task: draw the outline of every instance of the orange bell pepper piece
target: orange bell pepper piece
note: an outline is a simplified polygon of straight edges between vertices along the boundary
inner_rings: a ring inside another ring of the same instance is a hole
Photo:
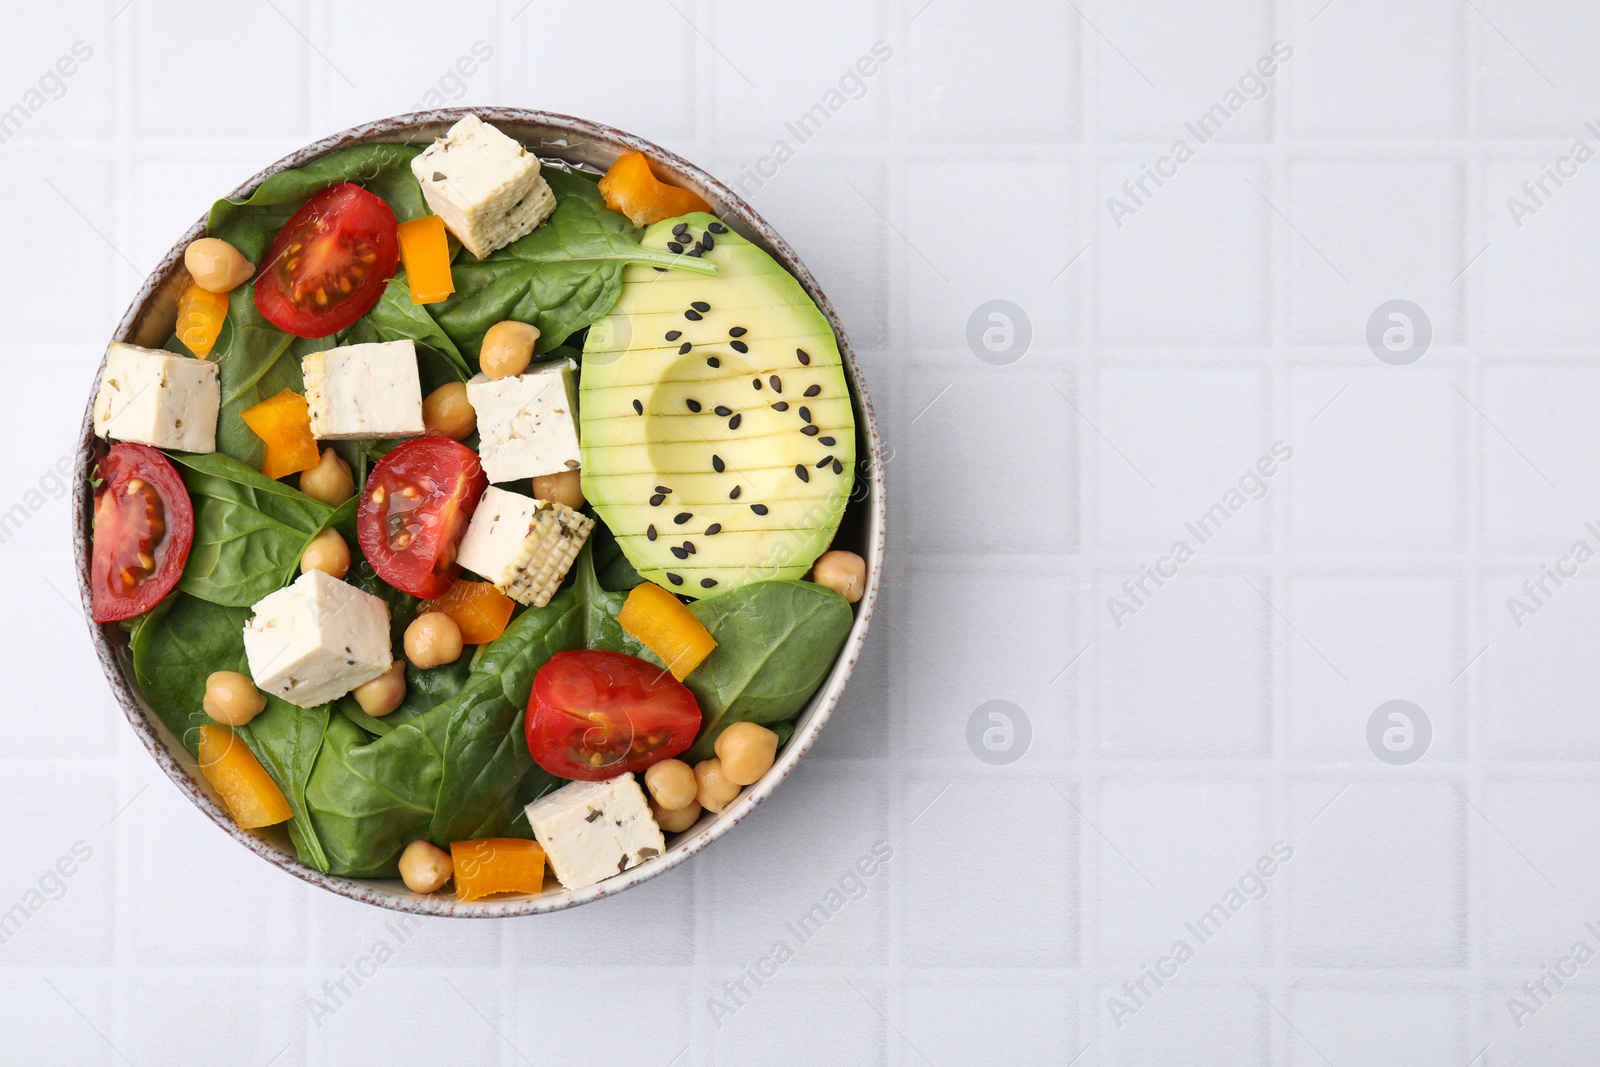
[[[659,656],[677,680],[682,681],[705,659],[717,645],[707,629],[677,597],[654,583],[645,582],[632,589],[616,619],[622,628]]]
[[[463,642],[467,644],[482,644],[496,640],[504,631],[514,610],[514,601],[490,583],[456,579],[444,595],[421,605],[419,612],[442,611],[451,617],[461,630]]]
[[[607,207],[626,215],[635,226],[647,226],[662,220],[693,212],[711,212],[711,205],[700,196],[688,190],[662,182],[654,173],[647,158],[643,153],[635,151],[621,155],[598,183]]]
[[[228,310],[228,296],[203,289],[190,279],[179,296],[176,329],[177,337],[198,357],[203,359],[209,356],[223,328]]]
[[[207,725],[199,728],[198,756],[203,774],[220,795],[224,804],[239,827],[249,829],[281,823],[291,818],[293,813],[282,791],[240,738],[229,727],[222,725]]]
[[[401,258],[405,269],[413,303],[418,305],[435,303],[447,299],[454,291],[446,228],[441,216],[427,215],[398,224],[398,229]]]
[[[501,893],[538,893],[542,891],[545,867],[545,852],[535,841],[515,838],[488,838],[451,843],[450,847],[457,895],[461,901],[475,900]]]
[[[247,425],[267,445],[262,467],[262,474],[275,480],[317,466],[320,456],[315,439],[312,435],[307,401],[303,395],[287,389],[242,412],[241,417]]]

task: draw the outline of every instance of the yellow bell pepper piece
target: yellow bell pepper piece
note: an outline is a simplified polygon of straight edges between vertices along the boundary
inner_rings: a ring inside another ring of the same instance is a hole
[[[465,644],[482,644],[494,641],[504,632],[514,610],[514,601],[490,583],[456,579],[443,596],[422,604],[418,613],[441,611],[447,614],[458,624]]]
[[[500,893],[538,893],[542,891],[546,858],[542,847],[533,841],[515,838],[488,838],[451,843],[450,847],[457,895],[461,901],[472,901]]]
[[[190,278],[179,297],[176,330],[178,338],[198,357],[203,359],[209,356],[223,328],[228,310],[228,296],[204,290]]]
[[[245,830],[286,822],[293,814],[284,794],[244,743],[228,726],[207,725],[199,728],[198,755],[202,772],[218,793],[237,825]]]
[[[647,582],[634,587],[617,617],[623,629],[659,656],[677,680],[682,681],[710,654],[717,644],[703,624],[672,594],[660,586]]]
[[[398,224],[400,253],[410,288],[413,305],[430,304],[446,300],[454,291],[446,229],[442,218],[436,215],[427,215]]]
[[[267,446],[261,472],[269,478],[276,479],[317,466],[320,456],[315,439],[312,435],[307,401],[303,395],[287,389],[242,412],[240,417]]]

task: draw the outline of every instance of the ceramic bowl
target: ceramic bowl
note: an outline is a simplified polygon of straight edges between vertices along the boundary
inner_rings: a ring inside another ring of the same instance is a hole
[[[549,878],[544,892],[461,903],[449,892],[425,896],[413,893],[397,880],[359,879],[325,874],[299,863],[284,830],[245,831],[235,825],[181,743],[148,708],[133,677],[125,635],[115,626],[91,625],[94,646],[111,689],[136,734],[165,773],[226,834],[277,867],[324,890],[376,906],[427,916],[502,917],[552,912],[620,893],[680,864],[734,828],[779,786],[816,740],[837,705],[863,646],[882,575],[886,513],[878,427],[870,400],[840,320],[825,294],[786,242],[733,191],[700,168],[636,136],[586,120],[525,109],[496,107],[426,111],[370,122],[316,141],[278,161],[226,195],[246,197],[273,173],[302,166],[333,150],[368,143],[427,143],[470,111],[526,144],[544,158],[600,172],[624,151],[643,150],[666,178],[701,194],[725,222],[765,249],[798,278],[827,317],[836,334],[855,401],[860,461],[856,486],[837,543],[857,551],[867,560],[867,585],[848,639],[821,688],[796,721],[796,730],[769,773],[716,816],[707,812],[695,826],[670,838],[667,852],[622,875],[581,890],[568,890]],[[174,328],[176,294],[184,279],[183,250],[205,231],[203,214],[172,246],[137,293],[111,339],[159,348]],[[90,422],[91,390],[76,460],[79,490],[74,501],[74,542],[84,616],[90,617],[88,583],[92,505],[87,479],[94,443]]]

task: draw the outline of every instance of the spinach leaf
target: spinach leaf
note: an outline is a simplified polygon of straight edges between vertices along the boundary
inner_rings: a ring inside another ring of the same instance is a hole
[[[741,720],[769,725],[789,720],[801,711],[827,675],[848,636],[853,618],[849,604],[839,594],[808,581],[760,581],[689,605],[717,642],[717,647],[685,681],[702,709],[702,728],[694,746],[681,758],[690,763],[712,757],[714,740],[727,725]]]
[[[536,350],[548,353],[572,334],[610,312],[620,293],[623,267],[631,263],[648,264],[708,275],[716,272],[713,264],[640,245],[636,230],[625,217],[608,209],[593,182],[551,167],[542,172],[557,197],[557,208],[544,225],[481,261],[464,252],[452,267],[456,292],[448,301],[430,307],[433,317],[463,353],[476,360],[484,333],[495,323],[509,318],[533,324],[541,331]]]
[[[249,607],[292,579],[307,543],[323,529],[354,511],[355,497],[336,510],[280,482],[270,479],[221,452],[195,455],[175,454],[171,457],[183,467],[184,479],[195,508],[194,542],[179,585],[184,592],[223,606]]]
[[[136,680],[153,711],[193,754],[198,748],[198,728],[213,722],[201,709],[208,676],[219,669],[249,673],[241,632],[250,613],[247,609],[219,606],[178,592],[141,620],[130,641]],[[329,721],[330,707],[300,708],[269,695],[266,710],[237,732],[282,789],[294,814],[287,829],[301,861],[327,872],[330,862],[308,817],[305,791]]]
[[[372,310],[352,328],[347,344],[411,339],[419,348],[419,365],[425,394],[449,380],[466,381],[473,373],[454,341],[440,328],[425,306],[412,303],[407,275],[403,269],[388,281],[384,293]],[[433,355],[448,377],[443,377],[421,357]]]
[[[360,184],[386,201],[400,222],[429,213],[418,182],[410,170],[410,162],[422,150],[416,146],[396,144],[371,144],[336,150],[302,167],[270,176],[245,200],[219,200],[213,205],[207,223],[207,234],[227,240],[258,266],[281,227],[306,199],[332,185],[346,181]]]
[[[432,741],[411,722],[374,741],[341,714],[329,719],[325,740],[305,791],[311,822],[324,847],[333,873],[362,877],[395,877],[399,853],[413,840],[426,837],[442,774],[442,760]]]

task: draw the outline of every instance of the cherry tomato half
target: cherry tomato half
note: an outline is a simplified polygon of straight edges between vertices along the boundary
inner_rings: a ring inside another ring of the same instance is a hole
[[[525,721],[526,737],[530,755],[541,768],[559,777],[593,781],[639,771],[688,749],[699,731],[702,715],[691,692],[667,670],[626,654],[605,651],[584,650],[556,653],[536,674]]]
[[[288,220],[275,239],[257,276],[254,297],[259,312],[276,327],[301,337],[324,337],[351,326],[376,304],[397,267],[399,252],[398,226],[392,210],[381,198],[352,183],[340,183],[317,193]]]
[[[396,588],[426,600],[443,596],[459,569],[455,562],[461,540],[488,482],[475,451],[436,433],[407,441],[380,458],[366,481],[357,513],[357,539],[366,558],[380,577]]]
[[[91,601],[94,621],[109,622],[138,616],[159,603],[178,583],[190,551],[194,528],[194,511],[185,485],[171,462],[156,449],[142,444],[118,443],[95,467],[99,485],[94,495]]]

